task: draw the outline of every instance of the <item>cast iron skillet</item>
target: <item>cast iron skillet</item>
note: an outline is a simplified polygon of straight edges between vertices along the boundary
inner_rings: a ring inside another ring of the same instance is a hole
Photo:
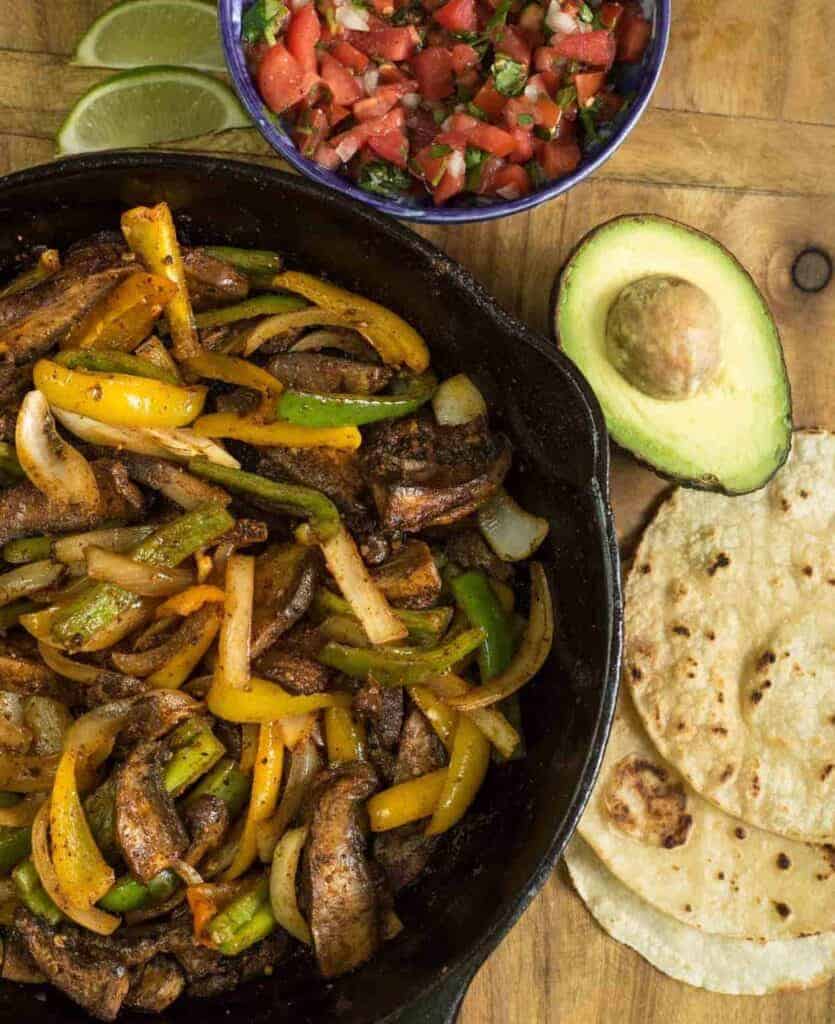
[[[313,183],[253,165],[189,155],[121,152],[88,156],[25,171],[0,181],[0,275],[7,277],[26,248],[46,244],[60,248],[97,230],[116,227],[121,208],[168,199],[185,240],[282,250],[290,261],[378,299],[409,319],[429,341],[435,366],[444,374],[465,370],[474,376],[516,450],[509,488],[527,508],[549,517],[553,528],[541,555],[548,565],[558,614],[558,643],[540,678],[525,691],[522,705],[528,756],[494,773],[464,825],[444,841],[431,874],[397,903],[406,931],[365,968],[330,985],[317,979],[304,956],[267,979],[210,1002],[178,1003],[162,1018],[169,1024],[185,1024],[196,1012],[206,1024],[264,1024],[268,1021],[361,1024],[452,1024],[470,979],[547,879],[586,802],[600,762],[613,711],[621,651],[622,612],[617,551],[608,499],[608,442],[601,411],[584,381],[557,349],[505,314],[462,268],[406,229]],[[0,983],[0,1021],[86,1021],[84,1014],[51,989],[36,999],[31,988]]]

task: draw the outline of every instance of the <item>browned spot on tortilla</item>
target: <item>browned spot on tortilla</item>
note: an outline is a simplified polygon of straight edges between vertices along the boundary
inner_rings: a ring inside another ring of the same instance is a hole
[[[714,641],[716,638],[716,633],[712,630],[707,630],[705,633],[706,638],[710,641]]]
[[[775,908],[778,914],[783,918],[787,918],[791,914],[791,910],[789,906],[782,902],[775,902]]]
[[[820,777],[821,781],[825,781],[835,767],[832,763],[826,765],[821,772]]]
[[[772,686],[772,681],[769,679],[767,679],[762,682],[761,687],[763,690],[768,689]]]
[[[809,497],[809,493],[808,491],[804,489],[800,489],[799,492],[801,498],[805,499]]]
[[[776,859],[777,867],[781,870],[788,870],[791,865],[791,861],[789,857],[784,853],[780,852]]]
[[[759,703],[762,699],[762,692],[758,690],[753,690],[750,696],[751,702],[755,704]]]
[[[758,774],[755,773],[752,778],[751,783],[751,790],[753,795],[759,795],[761,788],[760,780]]]
[[[714,576],[716,572],[719,568],[724,568],[730,565],[730,558],[726,553],[720,552],[713,563],[707,568],[708,575]]]
[[[686,843],[693,823],[692,816],[687,813],[687,800],[683,784],[671,775],[669,770],[636,754],[623,757],[613,769],[604,791],[604,804],[611,821],[623,832],[648,845],[671,849]]]
[[[776,654],[770,650],[766,650],[760,657],[757,662],[757,668],[759,671],[763,671],[770,665],[776,663]]]
[[[688,913],[692,912],[692,904],[688,903],[684,905],[684,911]]]
[[[676,625],[672,627],[673,633],[686,637],[690,637],[690,632],[689,628],[683,625]]]
[[[831,844],[822,844],[821,849],[831,871],[835,871],[835,847]]]
[[[717,700],[720,704],[725,702],[724,701],[724,694],[721,690],[717,692]]]
[[[745,829],[739,826],[737,826],[734,831],[735,837],[741,840],[746,838],[747,833]]]
[[[720,776],[720,782],[725,782],[733,775],[734,769],[733,765],[729,764],[723,770]]]
[[[650,563],[644,563],[640,568],[640,572],[643,574],[649,574],[651,571],[651,567]]]
[[[723,880],[725,879],[725,875],[723,871],[719,871],[716,876],[718,880]]]
[[[642,672],[640,668],[635,665],[631,665],[630,670],[631,676],[633,680],[638,681],[642,680]]]
[[[784,512],[788,512],[791,507],[789,501],[785,498],[781,498],[781,507]]]
[[[728,729],[721,725],[715,725],[711,727],[711,732],[718,735],[728,735]]]
[[[829,578],[827,582],[828,582],[829,585],[834,586],[835,586],[835,578]]]
[[[803,572],[807,577],[811,577],[813,574],[813,566],[807,565],[803,567]]]
[[[677,724],[677,730],[680,731],[684,731],[686,727],[686,723],[682,720],[679,720]]]

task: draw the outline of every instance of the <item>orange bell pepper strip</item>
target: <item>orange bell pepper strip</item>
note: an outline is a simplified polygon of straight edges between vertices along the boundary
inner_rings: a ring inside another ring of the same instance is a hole
[[[282,778],[284,752],[283,735],[278,721],[264,723],[260,726],[258,744],[254,767],[252,790],[244,826],[233,861],[223,876],[226,881],[236,880],[249,869],[257,857],[257,825],[271,816],[275,810]]]
[[[385,364],[398,366],[403,364],[415,373],[423,373],[429,366],[429,354],[425,341],[406,321],[384,306],[311,275],[296,271],[286,271],[273,278],[273,285],[301,295],[318,307],[340,316],[343,325],[354,328],[375,348]]]
[[[325,738],[329,764],[333,766],[348,762],[365,760],[365,740],[363,727],[352,714],[350,709],[333,707],[325,710],[324,716]]]
[[[448,769],[442,768],[383,790],[370,798],[367,803],[371,831],[378,832],[387,831],[412,822],[428,817],[433,814],[447,782]]]
[[[61,344],[61,349],[111,348],[127,352],[133,351],[151,332],[166,305],[176,293],[176,286],[163,276],[137,271],[118,284],[93,306]]]
[[[462,818],[472,803],[486,776],[490,758],[490,743],[484,735],[468,717],[460,715],[446,778],[426,834],[433,835],[445,832]]]
[[[165,278],[177,289],[165,307],[176,359],[181,362],[200,353],[201,349],[198,340],[193,311],[186,282],[184,265],[173,219],[167,203],[161,203],[154,207],[138,207],[125,212],[121,219],[122,232],[130,248],[143,262],[152,273]]]

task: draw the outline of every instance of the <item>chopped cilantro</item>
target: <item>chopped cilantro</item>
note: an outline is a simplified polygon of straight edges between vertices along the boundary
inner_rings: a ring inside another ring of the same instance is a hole
[[[280,22],[287,16],[288,10],[282,0],[255,0],[254,4],[245,11],[242,21],[242,35],[245,42],[253,46],[263,40],[274,46],[276,40],[276,34]]]
[[[489,155],[486,151],[474,147],[468,146],[465,153],[466,179],[466,187],[468,191],[473,191],[477,190],[480,184],[484,162],[485,162]]]
[[[433,119],[438,127],[446,120],[447,114],[446,110],[443,108],[435,108],[432,112]]]
[[[495,87],[500,94],[509,97],[519,96],[524,90],[527,79],[527,71],[524,65],[504,55],[498,55],[494,61],[492,71]]]
[[[478,120],[484,121],[486,120],[486,116],[483,110],[472,102],[467,102],[467,113]]]
[[[538,188],[544,185],[547,180],[543,168],[536,160],[531,160],[524,166],[534,188]]]
[[[544,141],[550,141],[554,135],[554,131],[543,126],[539,125],[534,128],[534,133],[536,137]]]
[[[583,22],[587,24],[592,24],[595,17],[595,12],[589,7],[588,3],[583,2],[581,5],[578,17]]]
[[[449,155],[452,151],[452,147],[448,145],[434,143],[430,146],[429,155],[434,159],[440,159]]]
[[[423,21],[424,11],[421,3],[411,2],[397,9],[391,17],[390,20],[393,25],[400,26],[405,26],[411,24],[417,24]]]
[[[488,21],[485,28],[485,32],[489,34],[497,29],[504,27],[512,4],[512,0],[500,0],[500,1],[493,14]]]
[[[580,108],[579,115],[585,134],[585,139],[587,143],[594,143],[598,141],[597,125],[593,110],[590,108]]]
[[[530,114],[523,113],[516,116],[518,125],[526,126],[533,124],[534,120],[533,116]]]
[[[411,178],[405,171],[384,160],[369,161],[362,165],[359,171],[358,181],[359,187],[367,191],[390,198],[398,198],[411,187]]]
[[[576,86],[570,85],[559,90],[556,95],[555,100],[556,104],[564,110],[577,100]]]

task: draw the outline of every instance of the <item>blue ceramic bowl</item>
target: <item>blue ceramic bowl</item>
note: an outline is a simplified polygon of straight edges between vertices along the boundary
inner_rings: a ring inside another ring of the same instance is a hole
[[[616,151],[638,121],[647,106],[660,74],[669,41],[671,14],[671,0],[642,0],[645,11],[653,20],[653,33],[642,63],[638,65],[615,65],[614,74],[621,93],[634,93],[634,100],[610,137],[600,145],[588,151],[577,169],[569,175],[516,200],[496,200],[462,197],[441,208],[434,207],[430,198],[391,200],[369,193],[338,173],[327,170],[301,154],[282,125],[276,122],[263,103],[246,63],[241,37],[241,15],[253,0],[219,0],[218,6],[223,47],[235,90],[263,136],[282,158],[307,177],[371,207],[395,217],[425,223],[460,223],[495,219],[530,209],[567,191],[598,168]]]

